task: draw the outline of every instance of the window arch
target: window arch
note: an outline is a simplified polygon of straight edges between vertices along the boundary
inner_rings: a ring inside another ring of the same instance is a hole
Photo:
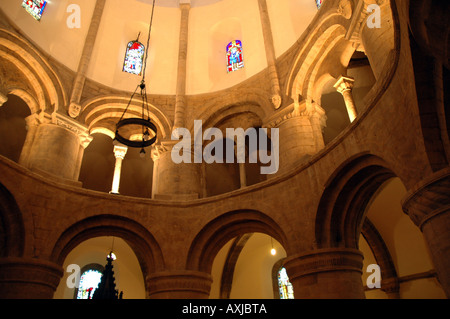
[[[285,267],[281,267],[278,272],[278,284],[280,299],[294,299],[294,294],[293,287],[289,280]]]
[[[95,290],[97,289],[101,279],[104,267],[99,264],[89,264],[84,267],[81,271],[80,281],[78,287],[75,291],[74,299],[92,299]]]
[[[231,42],[227,45],[227,69],[228,73],[235,71],[244,67],[243,56],[242,43],[240,40],[236,40]]]
[[[137,75],[141,75],[143,66],[144,55],[145,51],[145,46],[137,40],[136,41],[132,41],[128,43],[124,60],[123,71],[129,73]]]
[[[47,1],[43,0],[23,0],[22,5],[23,8],[31,15],[37,20],[40,21],[42,15],[47,3]]]
[[[323,0],[316,0],[316,4],[318,9],[320,9],[321,6],[323,2]]]

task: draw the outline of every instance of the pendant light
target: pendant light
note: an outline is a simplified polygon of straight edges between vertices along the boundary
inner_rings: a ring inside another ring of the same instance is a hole
[[[153,0],[152,10],[149,27],[148,36],[141,82],[137,86],[128,103],[120,119],[116,125],[115,140],[127,146],[134,148],[141,148],[140,153],[141,157],[145,156],[145,148],[155,143],[157,138],[157,130],[156,125],[151,122],[150,117],[149,105],[148,104],[146,87],[145,78],[148,56],[150,37],[152,27],[155,4],[155,0]],[[125,117],[131,103],[138,91],[139,91],[142,100],[141,111],[141,117]],[[137,126],[142,134],[142,138],[139,140],[132,140],[125,137],[123,131],[127,128],[129,129],[134,126]]]

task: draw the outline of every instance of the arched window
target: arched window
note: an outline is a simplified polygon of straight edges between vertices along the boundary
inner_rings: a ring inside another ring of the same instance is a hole
[[[145,50],[145,46],[137,40],[136,41],[132,41],[128,43],[125,56],[123,70],[125,72],[137,75],[141,75]]]
[[[101,280],[103,270],[103,266],[96,264],[91,264],[84,267],[81,274],[80,279],[79,286],[76,292],[75,299],[91,299]]]
[[[320,9],[321,6],[323,2],[323,0],[316,0],[316,4],[318,9]]]
[[[43,12],[47,3],[47,1],[43,0],[23,0],[22,5],[26,10],[28,12],[37,20],[40,21]]]
[[[280,299],[294,299],[294,293],[292,284],[289,282],[289,278],[287,274],[286,270],[283,266],[278,272],[278,284],[280,296]]]
[[[240,40],[236,40],[231,42],[230,42],[227,47],[227,69],[228,73],[232,72],[244,67],[243,56],[242,46],[242,42]]]

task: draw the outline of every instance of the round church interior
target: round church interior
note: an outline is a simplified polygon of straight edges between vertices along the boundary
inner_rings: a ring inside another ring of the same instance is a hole
[[[307,299],[445,299],[450,297],[450,24],[450,4],[425,0],[58,0],[0,1],[0,257],[0,298],[5,299]],[[144,126],[134,123],[124,130],[125,141],[118,141],[119,122],[137,118],[148,121],[153,129],[147,138]]]

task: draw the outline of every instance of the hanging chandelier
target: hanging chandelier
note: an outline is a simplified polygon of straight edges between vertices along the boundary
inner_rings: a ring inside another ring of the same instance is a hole
[[[141,148],[141,156],[145,155],[145,148],[155,143],[157,138],[157,130],[156,125],[151,122],[149,106],[147,98],[147,94],[145,80],[145,76],[147,64],[150,39],[150,36],[152,27],[155,4],[155,0],[153,0],[152,10],[151,15],[148,34],[147,45],[145,52],[145,57],[143,63],[142,80],[137,86],[130,99],[120,119],[116,125],[115,140],[127,146],[134,148]],[[141,117],[126,117],[126,114],[130,106],[138,91],[139,91],[141,97],[142,103]],[[142,138],[136,139],[126,138],[124,132],[128,127],[128,131],[133,128],[139,128]]]

